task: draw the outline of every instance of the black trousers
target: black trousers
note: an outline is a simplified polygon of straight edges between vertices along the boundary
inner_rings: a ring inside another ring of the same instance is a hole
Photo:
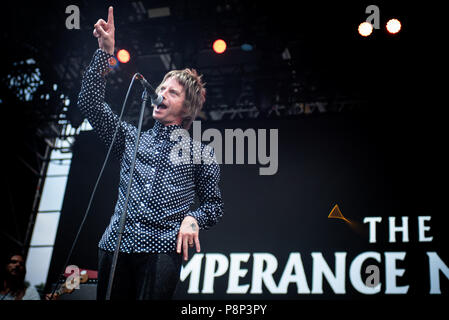
[[[182,260],[182,256],[176,252],[170,253],[126,253],[120,252],[118,257],[111,294],[111,300],[170,300],[174,293],[179,279]],[[108,285],[109,275],[114,253],[99,249],[98,264],[98,273],[97,300],[105,300]]]

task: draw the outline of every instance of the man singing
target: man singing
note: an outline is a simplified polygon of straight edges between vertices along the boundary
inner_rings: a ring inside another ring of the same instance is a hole
[[[156,90],[164,99],[160,106],[153,106],[153,117],[155,121],[153,128],[141,134],[127,210],[127,216],[111,293],[111,299],[171,299],[178,283],[182,259],[187,260],[189,247],[200,251],[199,230],[213,226],[223,216],[223,204],[218,184],[220,172],[217,162],[177,164],[170,161],[170,153],[175,143],[170,137],[175,129],[188,129],[203,105],[206,91],[200,77],[194,69],[169,71]],[[119,158],[121,163],[118,199],[110,222],[99,243],[97,300],[105,300],[113,254],[116,247],[120,219],[124,206],[128,182],[130,178],[130,169],[137,136],[137,128],[125,122],[121,122],[104,101],[106,82],[105,76],[110,68],[108,60],[113,57],[115,44],[113,8],[109,7],[108,22],[101,19],[95,24],[93,34],[98,40],[99,46],[84,75],[78,101],[79,107],[101,139],[108,147],[111,143],[115,130],[119,127],[113,147],[113,151]],[[190,206],[194,201],[195,193],[199,198],[199,208],[191,211]],[[205,146],[200,144],[202,151]]]

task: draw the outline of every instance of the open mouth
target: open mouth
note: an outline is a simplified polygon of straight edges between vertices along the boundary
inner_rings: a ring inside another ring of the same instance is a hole
[[[168,107],[163,104],[161,104],[159,105],[154,107],[158,110],[163,109],[167,109]]]

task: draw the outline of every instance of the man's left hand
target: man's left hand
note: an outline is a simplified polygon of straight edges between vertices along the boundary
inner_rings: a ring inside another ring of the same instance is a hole
[[[196,251],[200,253],[199,231],[199,227],[197,221],[194,217],[190,216],[186,216],[182,222],[177,238],[177,253],[181,255],[181,249],[182,249],[184,260],[187,261],[188,259],[188,248],[196,247]]]

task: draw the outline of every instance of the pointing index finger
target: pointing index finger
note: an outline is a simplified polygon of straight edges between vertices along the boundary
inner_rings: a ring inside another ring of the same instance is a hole
[[[110,25],[114,25],[113,7],[111,5],[108,10],[108,19],[107,23]]]

